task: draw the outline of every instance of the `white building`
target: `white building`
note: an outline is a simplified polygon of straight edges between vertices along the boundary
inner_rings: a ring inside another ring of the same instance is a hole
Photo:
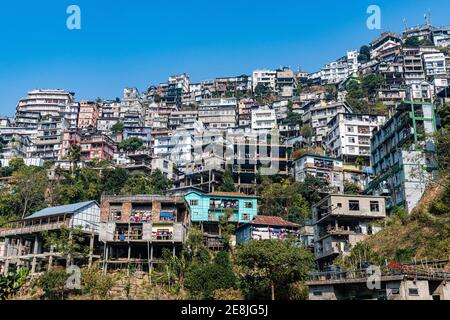
[[[184,74],[170,76],[168,80],[168,84],[171,85],[175,85],[175,87],[181,89],[183,93],[188,93],[190,89],[190,79],[188,75],[184,73]]]
[[[236,111],[237,107],[237,99],[233,98],[217,98],[213,99],[205,99],[201,101],[198,110],[198,120],[202,122],[206,129],[207,128],[219,129],[234,128],[236,125],[237,115]]]
[[[446,68],[446,59],[444,53],[431,53],[427,54],[423,54],[423,58],[425,70],[425,72],[428,77],[445,76],[446,76],[447,73]]]
[[[271,109],[268,107],[262,107],[252,110],[251,121],[251,126],[252,130],[256,130],[257,131],[261,130],[265,130],[269,131],[277,127],[277,120],[275,112],[275,110]]]
[[[355,162],[358,158],[362,159],[367,167],[370,163],[371,150],[370,147],[371,139],[373,130],[379,128],[387,119],[383,116],[365,114],[346,114],[338,113],[328,124],[328,132],[326,142],[327,151],[334,157],[342,160],[346,163],[355,164]]]
[[[267,87],[271,88],[271,90],[275,91],[276,89],[276,84],[277,72],[273,70],[254,70],[252,76],[252,87],[254,92],[258,84],[266,85]]]
[[[352,113],[350,106],[346,102],[328,103],[323,102],[316,104],[310,104],[304,107],[304,112],[302,118],[304,124],[311,126],[313,130],[313,134],[312,141],[315,143],[320,145],[325,138],[328,132],[328,128],[327,124],[336,114],[341,113]]]
[[[69,126],[77,124],[78,106],[74,101],[74,93],[59,89],[57,90],[35,90],[29,91],[27,96],[19,101],[16,107],[16,125],[24,127],[35,127],[36,123],[35,119],[30,119],[29,114],[35,114],[39,117],[48,116],[60,116],[66,118],[69,122]]]

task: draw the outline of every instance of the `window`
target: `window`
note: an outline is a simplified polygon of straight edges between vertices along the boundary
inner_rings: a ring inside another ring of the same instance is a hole
[[[350,132],[354,132],[354,127],[349,127],[351,126],[347,127],[347,132],[352,133]]]
[[[355,141],[355,137],[348,137],[348,142],[351,143],[355,143],[356,139]]]
[[[418,296],[419,294],[418,289],[416,288],[409,288],[409,295],[412,296]]]
[[[322,292],[320,291],[313,291],[313,295],[316,296],[322,296]]]
[[[340,208],[342,208],[342,203],[337,203],[337,207]]]
[[[190,206],[197,206],[198,204],[198,200],[190,200],[189,202]]]
[[[373,212],[379,212],[379,202],[377,201],[370,201],[370,211]]]
[[[349,200],[349,210],[352,211],[359,211],[360,209],[359,205],[359,201],[357,200]]]
[[[250,209],[253,208],[253,203],[250,201],[246,201],[244,206],[245,206],[246,209]]]

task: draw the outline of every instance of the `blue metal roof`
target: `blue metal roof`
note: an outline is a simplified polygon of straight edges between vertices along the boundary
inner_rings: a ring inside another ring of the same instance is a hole
[[[86,207],[93,203],[97,203],[95,202],[97,201],[94,200],[78,203],[67,205],[52,207],[46,208],[34,213],[31,215],[25,218],[26,219],[31,219],[45,217],[62,214],[72,214],[77,211]]]

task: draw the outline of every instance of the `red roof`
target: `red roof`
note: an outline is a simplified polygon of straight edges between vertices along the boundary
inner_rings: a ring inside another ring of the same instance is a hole
[[[280,217],[274,216],[266,216],[258,215],[248,224],[259,225],[279,226],[282,227],[300,227],[299,225],[285,220]]]

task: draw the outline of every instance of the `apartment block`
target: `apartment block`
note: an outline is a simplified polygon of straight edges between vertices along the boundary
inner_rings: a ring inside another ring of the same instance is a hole
[[[420,200],[426,187],[434,178],[437,168],[434,152],[435,147],[430,136],[436,129],[435,107],[431,102],[405,101],[398,107],[394,116],[387,121],[384,125],[374,132],[371,141],[371,155],[373,171],[376,178],[369,184],[365,192],[369,194],[391,196],[388,200],[388,210],[395,206],[400,206],[411,212]]]
[[[379,128],[386,120],[385,116],[381,116],[366,114],[346,114],[338,113],[328,124],[328,132],[326,140],[326,146],[328,153],[334,157],[342,160],[346,164],[357,164],[370,166],[370,157],[371,155],[370,142],[373,130]]]
[[[188,213],[182,197],[151,195],[135,195],[131,196],[106,196],[102,197],[100,214],[101,218],[99,240],[105,243],[105,253],[103,267],[104,272],[113,269],[124,269],[133,266],[140,270],[151,271],[155,263],[160,263],[164,248],[174,255],[180,252],[187,235]]]
[[[215,98],[213,99],[205,99],[201,101],[198,107],[198,120],[202,122],[205,128],[220,129],[233,128],[236,126],[237,114],[236,110],[237,108],[237,100],[234,98]]]
[[[277,71],[271,70],[254,70],[252,74],[252,88],[254,93],[256,88],[259,85],[263,85],[269,88],[273,91],[275,91],[276,87]]]
[[[327,182],[332,192],[342,193],[344,190],[344,180],[343,169],[344,171],[343,161],[335,158],[309,154],[306,154],[293,161],[292,170],[292,174],[297,182],[303,182],[308,175],[316,177]]]
[[[98,105],[96,102],[90,101],[81,101],[80,103],[78,119],[78,128],[96,128],[97,126],[97,122],[99,118],[99,110]]]
[[[314,231],[315,235],[314,242],[316,260],[321,267],[332,264],[334,259],[340,255],[348,255],[356,244],[362,241],[369,236],[378,232],[382,228],[376,223],[386,217],[385,198],[380,196],[360,196],[331,194],[326,197],[312,207],[313,215]]]
[[[251,111],[251,126],[252,130],[257,131],[262,130],[269,131],[277,127],[277,120],[275,110],[271,109],[268,107],[260,107]]]

